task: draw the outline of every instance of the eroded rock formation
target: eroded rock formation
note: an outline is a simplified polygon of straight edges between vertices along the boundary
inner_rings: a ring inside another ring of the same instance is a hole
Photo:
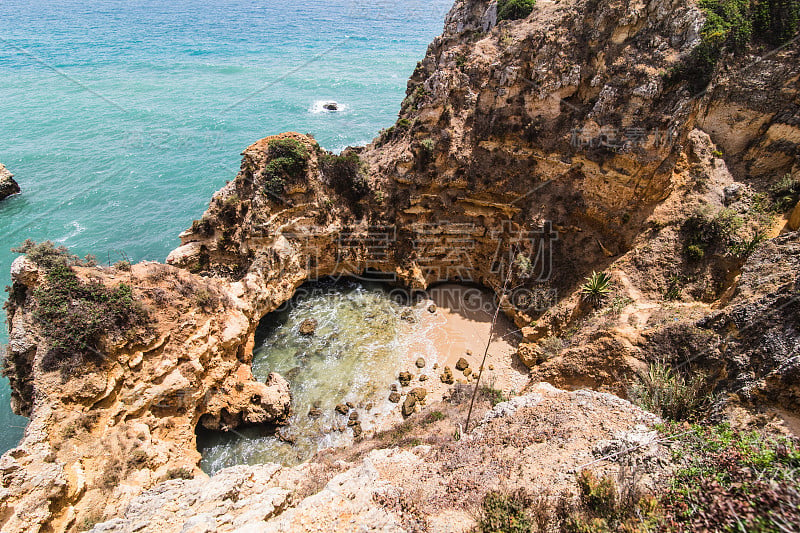
[[[527,20],[497,23],[492,1],[459,0],[412,77],[397,124],[365,148],[348,150],[341,159],[322,151],[312,137],[291,133],[264,139],[245,149],[240,174],[215,194],[206,213],[186,232],[165,265],[144,262],[131,268],[76,267],[79,276],[108,285],[130,284],[135,298],[151,310],[154,323],[147,335],[105,341],[102,360],[68,379],[40,367],[48,348],[36,320],[34,291],[43,281],[37,267],[24,259],[15,261],[9,311],[11,344],[8,361],[15,410],[32,418],[22,442],[1,459],[0,527],[5,532],[74,530],[118,516],[102,528],[131,528],[145,517],[161,516],[163,502],[177,494],[192,494],[198,529],[260,523],[289,506],[298,506],[283,518],[294,529],[316,510],[339,512],[340,501],[322,492],[306,504],[287,486],[317,467],[290,470],[269,466],[233,469],[204,489],[195,440],[196,425],[217,428],[280,422],[289,414],[289,389],[278,375],[265,384],[253,381],[249,366],[255,328],[262,317],[289,299],[306,279],[371,271],[394,275],[397,282],[419,290],[441,280],[475,281],[500,293],[505,285],[526,290],[526,302],[511,294],[501,304],[526,336],[519,355],[532,367],[532,377],[569,388],[587,387],[624,393],[623,379],[669,345],[668,322],[685,321],[690,336],[710,350],[694,361],[717,373],[715,384],[748,400],[767,399],[797,411],[796,356],[797,233],[781,237],[750,256],[709,249],[707,257],[691,260],[686,255],[686,222],[698,209],[746,215],[778,176],[798,176],[798,44],[788,46],[748,69],[752,58],[730,58],[714,75],[708,91],[694,95],[684,84],[666,85],[664,74],[695,48],[705,17],[692,2],[587,1],[541,2]],[[580,302],[579,284],[593,269],[612,272],[620,300],[601,311]],[[288,139],[299,142],[306,153],[302,168],[276,187],[271,143]],[[372,497],[380,481],[364,462],[342,480],[354,486],[355,501]],[[379,465],[417,461],[415,453],[384,451],[373,457]],[[263,514],[250,516],[228,496],[231,484]],[[757,316],[772,317],[754,335],[739,339],[730,332],[744,329]],[[534,259],[529,267],[510,270],[510,260],[522,253]],[[374,507],[360,519],[398,519]],[[190,519],[176,512],[167,519],[178,530]],[[748,219],[742,232],[751,238],[757,223]],[[202,481],[163,481],[171,477],[194,477]],[[772,238],[782,229],[780,219],[770,227]],[[723,335],[727,352],[714,351]],[[209,511],[218,499],[224,514]]]
[[[0,201],[12,195],[19,193],[21,190],[19,186],[13,178],[13,175],[0,163]]]

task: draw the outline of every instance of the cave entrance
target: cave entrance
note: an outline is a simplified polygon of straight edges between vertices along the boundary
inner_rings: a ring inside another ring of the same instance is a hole
[[[289,302],[263,318],[256,332],[252,369],[255,378],[264,381],[271,371],[279,373],[290,382],[293,398],[293,414],[287,426],[276,428],[250,428],[228,432],[216,432],[198,428],[198,448],[203,456],[201,467],[210,474],[228,466],[272,462],[290,465],[304,461],[323,448],[348,446],[358,434],[369,435],[401,420],[402,416],[393,387],[401,395],[416,387],[427,388],[430,402],[441,398],[451,386],[439,379],[444,367],[449,365],[458,379],[470,379],[454,369],[457,359],[466,355],[477,372],[494,309],[491,293],[477,287],[449,284],[439,285],[424,293],[410,293],[394,286],[369,280],[328,280],[303,285]],[[493,355],[511,365],[516,336],[510,323],[503,317],[493,345]],[[527,372],[515,367],[511,381],[504,388],[522,387],[523,379],[512,379]],[[409,372],[414,378],[408,387],[397,382],[400,372]],[[495,371],[485,374],[487,384],[498,385]],[[500,371],[503,363],[493,366]]]

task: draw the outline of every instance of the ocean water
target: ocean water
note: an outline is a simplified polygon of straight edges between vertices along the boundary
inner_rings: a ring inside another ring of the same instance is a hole
[[[14,174],[24,193],[0,203],[0,285],[10,284],[11,248],[27,238],[57,241],[78,254],[94,253],[100,262],[114,262],[125,256],[133,260],[162,260],[178,243],[177,235],[203,213],[212,193],[237,174],[242,149],[261,137],[290,130],[313,134],[323,147],[333,150],[365,143],[395,121],[408,78],[432,38],[441,32],[443,19],[453,0],[192,0],[36,0],[3,0],[0,4],[0,159]],[[15,446],[22,434],[26,420],[10,413],[8,381],[0,379],[0,453]],[[344,106],[338,113],[325,112],[319,103],[333,99]],[[0,344],[8,341],[6,328],[0,328]]]

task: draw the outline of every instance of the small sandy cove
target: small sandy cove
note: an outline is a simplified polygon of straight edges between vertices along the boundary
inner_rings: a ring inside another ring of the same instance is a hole
[[[407,346],[408,371],[414,376],[410,388],[423,386],[428,390],[429,402],[441,399],[451,386],[442,383],[440,376],[446,367],[450,368],[456,383],[460,381],[473,384],[478,372],[488,339],[495,310],[492,294],[482,289],[454,284],[443,284],[428,290],[426,294],[427,298],[417,304],[417,323],[408,325],[421,332]],[[481,383],[503,391],[506,395],[519,391],[527,384],[529,371],[514,354],[520,337],[513,324],[500,312],[493,334]],[[456,369],[456,362],[463,357],[469,364],[469,376]],[[426,366],[420,370],[414,363],[419,357],[424,357]],[[419,382],[420,375],[427,375],[427,380]]]

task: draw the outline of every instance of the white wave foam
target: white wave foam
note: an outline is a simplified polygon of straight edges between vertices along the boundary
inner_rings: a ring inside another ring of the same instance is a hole
[[[67,235],[61,238],[55,240],[54,242],[63,243],[72,238],[84,232],[87,229],[77,221],[72,221],[69,225],[74,229]]]

